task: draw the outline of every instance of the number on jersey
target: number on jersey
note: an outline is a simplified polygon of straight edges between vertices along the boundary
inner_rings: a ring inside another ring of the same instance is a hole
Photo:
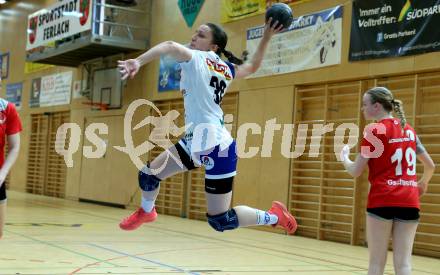
[[[224,80],[219,80],[218,77],[214,76],[213,75],[210,82],[210,86],[214,88],[214,100],[216,104],[220,104],[224,95],[226,87],[227,86]]]
[[[412,176],[416,174],[416,152],[410,147],[406,149],[405,154],[405,161],[406,161],[408,165],[407,172],[406,170],[407,175]],[[396,176],[398,176],[402,175],[402,168],[403,152],[401,148],[398,148],[392,156],[391,159],[392,163],[396,162],[397,160],[397,163],[395,171]],[[409,138],[413,141],[415,140],[415,136],[413,132],[407,129],[406,133]]]

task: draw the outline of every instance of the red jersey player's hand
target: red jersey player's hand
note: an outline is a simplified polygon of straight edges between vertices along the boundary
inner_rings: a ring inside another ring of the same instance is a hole
[[[340,153],[340,159],[341,161],[345,161],[345,159],[348,159],[350,151],[350,147],[347,145],[345,145],[342,149]]]

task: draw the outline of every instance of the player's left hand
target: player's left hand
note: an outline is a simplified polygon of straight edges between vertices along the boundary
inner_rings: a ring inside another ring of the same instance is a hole
[[[281,32],[284,28],[284,26],[277,21],[275,21],[271,28],[271,23],[273,19],[271,16],[266,23],[265,26],[263,37],[270,38],[275,34]]]

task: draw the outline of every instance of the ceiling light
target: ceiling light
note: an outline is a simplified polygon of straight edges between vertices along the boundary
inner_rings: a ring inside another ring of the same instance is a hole
[[[20,3],[17,4],[16,7],[19,8],[27,10],[32,10],[36,8],[36,6],[32,4],[20,2]],[[1,1],[3,0],[0,0]]]
[[[65,12],[61,13],[64,15],[62,16],[70,17],[68,16],[80,18],[84,15],[82,13],[75,11],[71,11],[73,12]]]
[[[20,12],[17,11],[12,9],[3,9],[5,10],[1,10],[0,12],[5,15],[12,16],[20,15]]]

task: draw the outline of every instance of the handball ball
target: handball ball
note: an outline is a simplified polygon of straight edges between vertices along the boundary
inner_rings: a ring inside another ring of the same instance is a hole
[[[289,28],[293,20],[293,16],[291,8],[286,4],[282,3],[276,3],[269,7],[266,11],[265,18],[266,22],[268,21],[270,17],[272,17],[271,28],[276,21],[283,25],[283,28]]]

